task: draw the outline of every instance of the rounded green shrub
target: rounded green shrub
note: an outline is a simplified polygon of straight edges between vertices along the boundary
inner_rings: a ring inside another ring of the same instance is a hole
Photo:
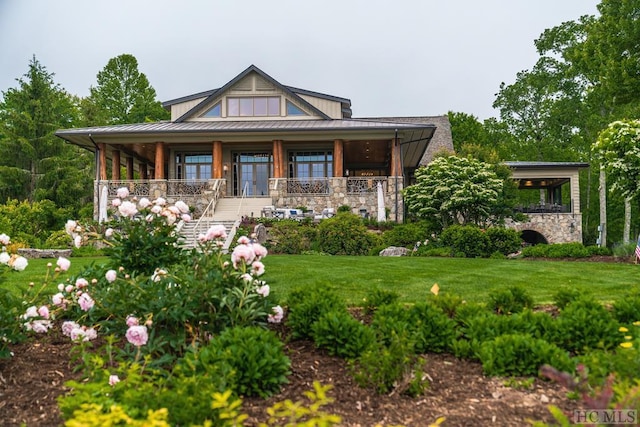
[[[378,308],[384,305],[388,305],[398,301],[400,295],[397,292],[386,289],[382,289],[375,287],[368,291],[361,305],[363,307],[365,314],[371,314],[375,312]]]
[[[640,294],[636,293],[627,296],[616,301],[613,305],[613,315],[617,321],[623,324],[629,325],[640,320]]]
[[[342,311],[346,312],[346,304],[332,289],[323,287],[317,287],[313,288],[299,288],[292,291],[289,296],[288,301],[288,311],[286,323],[291,330],[292,338],[297,339],[312,338],[312,328],[314,323],[324,314],[330,312]]]
[[[209,344],[216,355],[216,362],[227,364],[233,372],[233,386],[236,393],[243,396],[254,396],[267,397],[279,391],[281,386],[287,382],[287,376],[290,372],[290,359],[284,354],[284,345],[274,332],[260,327],[251,326],[227,328],[218,336],[213,338]]]
[[[369,253],[369,249],[377,245],[377,236],[369,232],[357,215],[346,213],[339,213],[335,217],[322,220],[318,226],[318,242],[319,250],[326,253],[334,255],[365,255]]]
[[[354,359],[360,356],[360,354],[372,345],[375,340],[375,333],[368,327],[361,323],[348,313],[344,311],[332,311],[324,314],[313,324],[312,329],[313,340],[319,348],[324,348],[332,355],[338,356],[347,359]]]
[[[457,256],[462,255],[468,258],[486,257],[488,254],[489,240],[485,232],[478,227],[469,225],[465,226],[455,225],[447,228],[441,233],[440,240],[442,245],[451,248],[452,253]]]
[[[450,318],[441,310],[432,304],[426,303],[419,303],[410,308],[410,313],[412,321],[411,329],[416,353],[429,353],[427,352],[440,353],[449,350],[455,338],[455,322]]]
[[[497,314],[508,314],[521,312],[526,308],[533,308],[533,299],[529,293],[524,288],[517,286],[512,286],[505,289],[501,289],[491,293],[489,299],[489,305]]]
[[[413,248],[417,242],[424,242],[432,232],[427,222],[422,221],[420,222],[414,222],[398,224],[389,230],[383,233],[382,237],[383,243],[387,246],[393,246]]]
[[[610,349],[616,347],[620,338],[618,330],[619,324],[608,310],[601,303],[591,298],[583,297],[569,303],[561,312],[556,319],[556,329],[553,339],[555,344],[567,350],[578,354],[597,349]]]
[[[527,334],[504,334],[482,344],[479,355],[485,374],[495,376],[521,376],[538,375],[539,368],[545,364],[550,365],[561,371],[572,371],[574,367],[572,361],[567,352],[544,340],[532,337]]]
[[[301,222],[293,220],[282,220],[274,223],[269,232],[271,241],[270,252],[281,254],[301,254],[306,251],[309,251],[312,247],[312,243],[317,239],[317,233],[316,229],[313,225],[303,224]]]

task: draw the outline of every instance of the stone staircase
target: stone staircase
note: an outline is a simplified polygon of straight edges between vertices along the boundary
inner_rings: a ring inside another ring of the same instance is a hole
[[[222,198],[217,201],[215,209],[212,216],[209,214],[205,217],[184,224],[180,230],[185,239],[183,246],[185,248],[193,248],[197,246],[197,236],[202,233],[203,235],[213,224],[224,224],[228,238],[223,247],[223,251],[227,251],[234,237],[236,229],[239,224],[242,217],[259,217],[264,206],[270,202],[270,198]]]

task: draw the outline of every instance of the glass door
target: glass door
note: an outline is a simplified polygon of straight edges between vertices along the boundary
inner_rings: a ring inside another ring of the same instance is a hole
[[[269,181],[272,171],[272,157],[270,153],[256,152],[258,153],[238,153],[234,154],[234,196],[241,196],[245,190],[245,195],[253,197],[269,196]]]

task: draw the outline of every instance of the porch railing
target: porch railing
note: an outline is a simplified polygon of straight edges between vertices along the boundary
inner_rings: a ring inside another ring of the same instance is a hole
[[[150,189],[150,181],[136,180],[109,180],[107,182],[108,194],[109,198],[116,197],[118,189],[124,187],[128,189],[131,196],[142,197],[146,197],[151,194]]]
[[[296,179],[290,178],[286,180],[287,188],[287,193],[290,194],[329,194],[330,187],[328,178],[308,178]]]
[[[166,196],[171,197],[196,196],[202,195],[211,190],[212,180],[185,180],[170,179],[166,180],[108,180],[108,193],[110,197],[115,197],[117,193],[117,189],[123,187],[127,187],[131,196],[144,197],[150,196],[153,184],[160,182],[166,186]]]
[[[347,194],[353,195],[358,194],[363,194],[376,192],[378,183],[379,181],[382,185],[385,195],[387,191],[388,181],[387,177],[369,177],[365,178],[359,177],[351,177],[347,179]]]

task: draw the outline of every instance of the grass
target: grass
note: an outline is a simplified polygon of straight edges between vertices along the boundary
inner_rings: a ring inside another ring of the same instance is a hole
[[[264,260],[266,272],[261,278],[270,285],[273,295],[284,303],[290,291],[300,286],[331,286],[350,305],[358,305],[371,289],[382,288],[398,292],[401,302],[412,303],[424,300],[433,284],[437,282],[442,292],[458,294],[469,301],[487,302],[492,291],[509,286],[523,286],[532,296],[536,304],[553,303],[553,295],[561,288],[576,288],[604,302],[611,302],[622,298],[630,292],[640,290],[640,266],[629,264],[583,262],[444,258],[410,257],[364,257],[308,255],[299,256],[283,255],[269,255]],[[55,260],[30,259],[26,271],[6,273],[3,286],[13,288],[33,282],[39,284],[44,282],[47,263]],[[66,278],[77,274],[85,267],[94,262],[101,263],[106,258],[72,258],[71,269],[51,284],[51,293],[56,292],[55,286]]]

